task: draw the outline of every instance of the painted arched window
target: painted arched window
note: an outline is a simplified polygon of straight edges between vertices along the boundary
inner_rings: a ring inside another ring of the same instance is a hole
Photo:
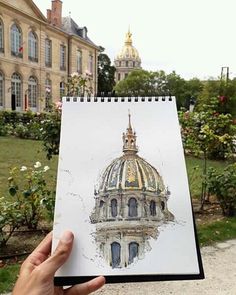
[[[35,77],[31,76],[29,79],[28,84],[28,88],[29,92],[28,93],[28,104],[29,108],[36,108],[37,106],[37,81]]]
[[[165,210],[165,202],[163,201],[161,201],[161,207],[162,211]]]
[[[134,198],[130,198],[129,201],[128,205],[129,209],[128,215],[130,216],[128,217],[134,217],[138,216],[138,212],[137,207],[138,207],[137,200]]]
[[[45,82],[45,107],[46,111],[48,111],[50,107],[51,103],[51,98],[52,84],[50,79],[46,79]]]
[[[156,214],[156,202],[152,200],[150,203],[150,214],[151,216],[155,216]]]
[[[119,267],[121,259],[120,258],[121,251],[121,247],[119,243],[115,242],[114,241],[111,245],[111,255],[112,259],[111,264],[112,268],[116,268]]]
[[[15,102],[16,109],[17,108],[21,108],[22,106],[22,82],[21,77],[18,73],[14,73],[12,76],[11,81],[12,98]]]
[[[20,28],[15,24],[13,24],[11,28],[11,54],[15,56],[22,57],[23,50],[22,35]]]
[[[111,202],[111,215],[112,217],[116,217],[117,215],[117,200],[116,199],[112,199]]]
[[[139,244],[135,242],[131,242],[129,245],[129,264],[133,263],[135,257],[138,257]]]
[[[4,107],[3,106],[3,102],[4,90],[4,77],[1,71],[0,74],[0,108]]]
[[[29,60],[37,62],[38,60],[38,42],[36,34],[32,31],[30,31],[28,35],[28,56]]]
[[[4,30],[3,23],[0,18],[0,52],[4,52]]]

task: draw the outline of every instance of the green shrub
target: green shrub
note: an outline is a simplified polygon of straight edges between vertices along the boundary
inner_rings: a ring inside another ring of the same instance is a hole
[[[223,215],[231,217],[236,215],[236,163],[229,165],[222,171],[224,172],[220,172],[213,168],[209,168],[207,177],[209,194],[210,193],[215,194],[220,204],[222,211]]]

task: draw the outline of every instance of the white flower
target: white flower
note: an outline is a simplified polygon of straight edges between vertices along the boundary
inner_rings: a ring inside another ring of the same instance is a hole
[[[45,172],[49,170],[51,168],[48,166],[44,166],[43,172],[44,171]]]
[[[26,171],[27,169],[27,167],[26,166],[22,166],[20,169],[20,171]]]
[[[78,72],[75,72],[71,74],[72,79],[74,77],[75,77],[79,76]]]
[[[34,166],[34,168],[40,168],[41,167],[41,163],[40,162],[36,162]]]

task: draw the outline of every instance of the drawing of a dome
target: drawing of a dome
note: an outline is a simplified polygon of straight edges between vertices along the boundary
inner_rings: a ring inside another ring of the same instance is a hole
[[[95,207],[91,215],[91,222],[96,224],[96,241],[102,255],[112,268],[117,268],[126,267],[134,262],[134,260],[143,259],[146,251],[151,250],[148,240],[151,238],[157,239],[159,233],[157,228],[165,222],[172,221],[174,217],[167,207],[167,203],[170,193],[164,183],[162,178],[156,169],[145,160],[138,155],[138,148],[136,144],[136,134],[133,130],[131,124],[131,117],[129,113],[129,123],[125,134],[123,132],[123,155],[113,161],[104,171],[100,179],[98,191],[95,191]]]

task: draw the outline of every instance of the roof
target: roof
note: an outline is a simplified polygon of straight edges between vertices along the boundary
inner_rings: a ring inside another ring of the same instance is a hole
[[[70,35],[78,36],[83,39],[87,42],[94,46],[98,47],[95,43],[91,41],[89,37],[87,35],[87,29],[84,25],[84,27],[79,27],[77,23],[69,16],[62,18],[62,30]]]

